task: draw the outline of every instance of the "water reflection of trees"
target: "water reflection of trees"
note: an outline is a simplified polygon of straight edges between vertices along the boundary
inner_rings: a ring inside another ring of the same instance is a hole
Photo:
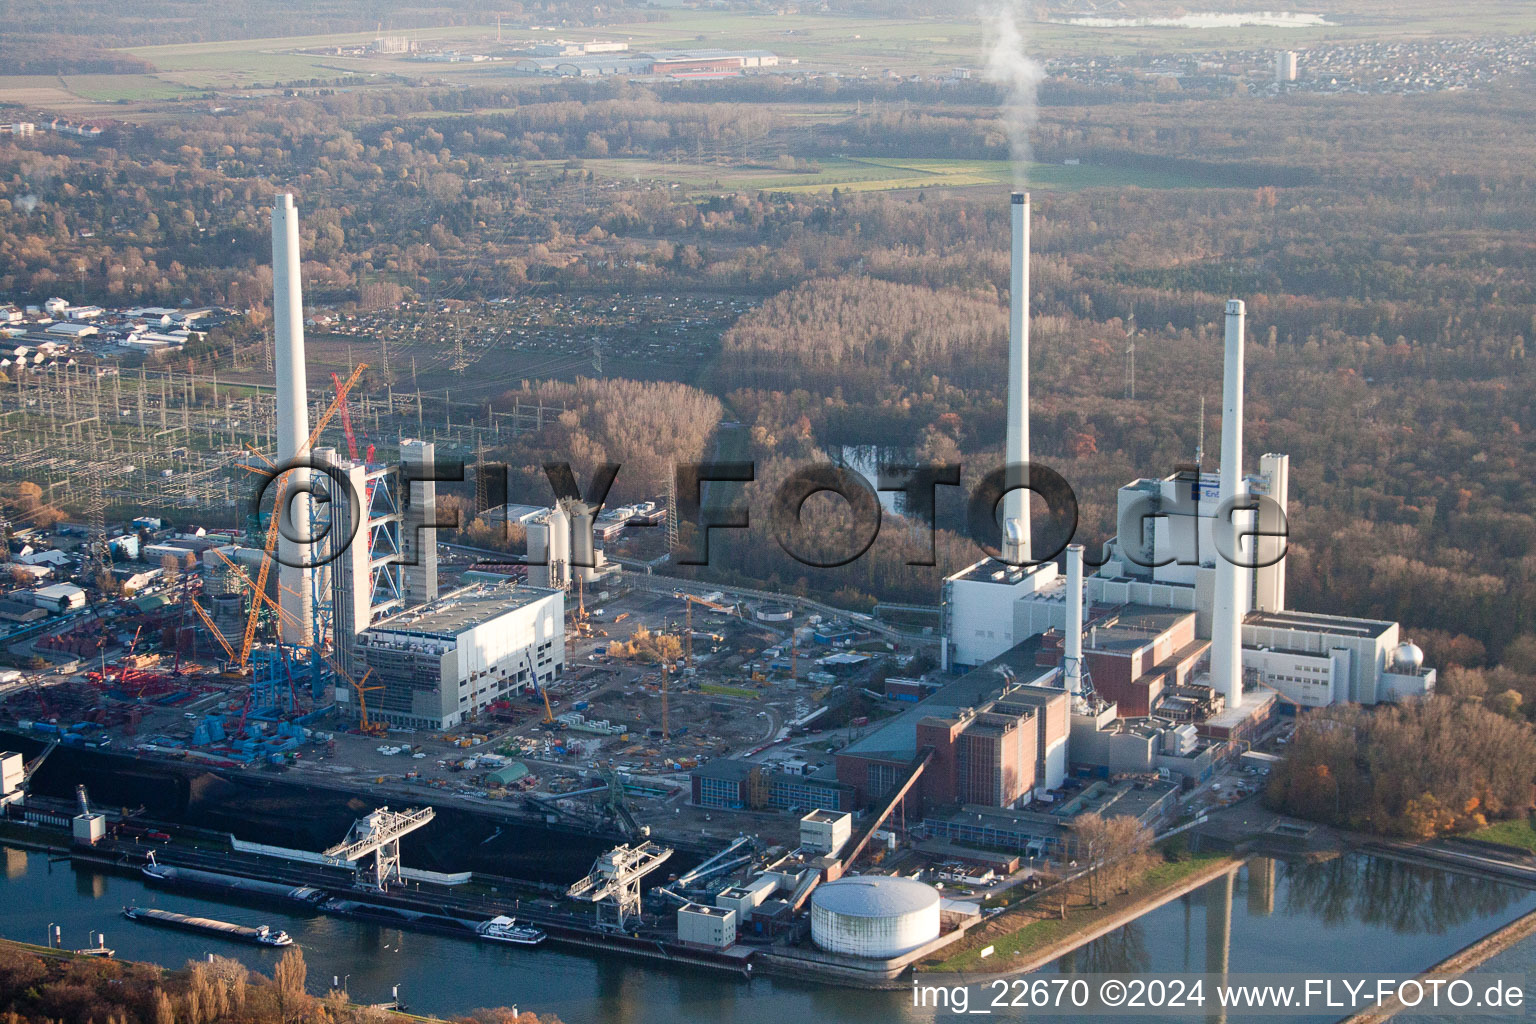
[[[1074,971],[1082,973],[1125,973],[1144,972],[1150,969],[1150,959],[1143,929],[1138,921],[1133,921],[1093,941],[1075,951]]]
[[[1356,921],[1402,933],[1438,934],[1473,919],[1502,912],[1526,894],[1508,885],[1379,857],[1348,855],[1321,862],[1288,862],[1284,869],[1285,890],[1284,905],[1289,912],[1311,914],[1330,924]]]

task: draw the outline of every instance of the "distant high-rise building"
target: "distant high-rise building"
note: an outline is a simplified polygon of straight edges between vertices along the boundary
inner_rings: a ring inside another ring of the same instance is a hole
[[[1281,51],[1276,55],[1275,78],[1277,83],[1295,82],[1298,77],[1298,54],[1293,51]]]

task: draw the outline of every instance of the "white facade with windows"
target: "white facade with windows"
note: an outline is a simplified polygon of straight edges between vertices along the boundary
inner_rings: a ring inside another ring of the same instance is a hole
[[[356,653],[361,664],[372,671],[370,682],[383,686],[383,691],[366,693],[369,718],[406,728],[453,729],[492,703],[527,685],[543,686],[561,674],[565,660],[563,592],[499,585],[466,588],[372,625],[357,636]],[[357,700],[354,694],[338,688],[337,701]]]
[[[850,839],[852,817],[851,813],[816,809],[800,819],[800,844],[802,849],[812,853],[835,856]]]

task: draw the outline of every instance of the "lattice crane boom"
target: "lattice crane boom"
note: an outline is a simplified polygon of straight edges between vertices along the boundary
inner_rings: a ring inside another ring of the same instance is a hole
[[[278,540],[278,532],[288,485],[289,476],[285,473],[278,478],[273,507],[264,543],[262,560],[255,586],[255,592],[264,594]],[[366,363],[359,363],[345,382],[340,385],[331,403],[319,418],[309,437],[299,451],[300,457],[310,452],[318,442],[331,419],[345,403],[346,395],[367,367]],[[247,666],[259,619],[259,603],[253,601],[238,657],[238,667],[243,670]]]
[[[227,658],[230,662],[234,662],[238,659],[236,653],[225,638],[211,617],[193,595],[189,600],[188,605],[213,638],[225,652]]]
[[[358,458],[358,447],[353,429],[348,405],[343,401],[339,410],[341,422],[350,458],[355,462]],[[338,394],[343,393],[343,383],[337,373],[331,372],[331,378]]]
[[[384,890],[390,881],[399,875],[399,842],[405,835],[426,825],[436,816],[432,806],[404,811],[392,811],[385,806],[356,821],[344,841],[324,851],[324,855],[338,865],[356,865],[370,855],[374,855],[373,887]]]
[[[280,607],[280,603],[267,594],[264,589],[256,589],[243,568],[238,566],[216,548],[212,548],[213,553],[222,560],[251,587],[258,602],[266,602],[280,620],[291,621],[290,613]],[[355,688],[361,685],[351,677],[331,654],[322,649],[318,652],[322,658],[341,679]]]
[[[641,912],[640,880],[672,856],[673,849],[646,842],[634,847],[622,844],[598,858],[588,876],[572,885],[566,893],[569,898],[583,900],[597,904],[597,922],[599,926],[623,931],[627,920]],[[614,921],[605,921],[604,906],[613,908]]]

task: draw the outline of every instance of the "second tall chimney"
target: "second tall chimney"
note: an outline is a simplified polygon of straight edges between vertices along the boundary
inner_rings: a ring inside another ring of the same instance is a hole
[[[1067,578],[1066,583],[1066,616],[1064,646],[1065,689],[1075,699],[1083,695],[1082,675],[1082,636],[1084,621],[1083,582],[1084,560],[1084,546],[1079,544],[1071,544],[1066,549]]]
[[[1011,236],[1010,325],[1008,367],[1008,401],[1006,413],[1005,458],[1009,466],[1027,464],[1030,456],[1029,421],[1029,304],[1030,197],[1027,193],[1016,192],[1011,195]],[[1009,491],[1004,495],[1002,559],[1015,564],[1032,563],[1031,525],[1029,491],[1019,489]]]
[[[1236,707],[1242,700],[1241,626],[1246,604],[1245,571],[1217,551],[1216,555],[1212,628],[1211,681],[1213,688],[1225,696],[1228,707]],[[1224,377],[1219,498],[1224,503],[1236,497],[1244,486],[1242,473],[1245,304],[1235,299],[1226,303]],[[1238,554],[1235,526],[1218,515],[1214,529],[1230,532],[1235,541],[1228,550]]]

